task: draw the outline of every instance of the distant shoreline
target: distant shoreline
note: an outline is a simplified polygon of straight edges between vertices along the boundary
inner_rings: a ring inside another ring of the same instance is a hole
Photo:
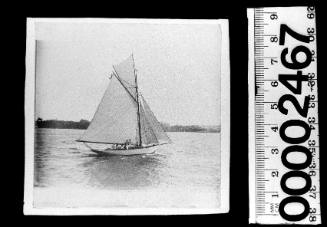
[[[79,122],[74,121],[52,120],[43,120],[39,117],[35,122],[35,127],[38,128],[43,128],[64,129],[78,129],[83,130],[87,129],[90,123],[88,120],[83,120],[82,118]],[[166,132],[189,132],[210,133],[216,133],[220,132],[220,126],[216,125],[210,126],[188,125],[171,125],[167,123],[161,123],[162,126]]]

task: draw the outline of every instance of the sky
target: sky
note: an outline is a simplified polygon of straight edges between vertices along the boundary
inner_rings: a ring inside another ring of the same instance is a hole
[[[211,23],[183,24],[176,22],[162,24],[158,22],[146,23],[120,23],[114,22],[108,23],[92,22],[36,22],[35,31],[37,41],[36,60],[36,118],[80,121],[80,119],[91,120],[105,90],[110,82],[109,77],[113,69],[112,65],[120,63],[133,53],[138,76],[139,89],[159,121],[171,124],[192,125],[220,125],[220,47],[221,34],[219,25]]]

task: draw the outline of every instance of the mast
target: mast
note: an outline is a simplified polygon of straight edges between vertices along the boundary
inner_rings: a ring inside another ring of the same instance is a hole
[[[136,87],[136,93],[137,109],[137,115],[138,125],[139,141],[139,146],[142,146],[141,128],[140,114],[140,110],[139,95],[138,89],[137,76],[133,54],[132,54],[134,70],[135,81]]]

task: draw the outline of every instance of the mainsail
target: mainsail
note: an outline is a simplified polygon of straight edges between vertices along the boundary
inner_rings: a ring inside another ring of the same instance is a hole
[[[139,95],[138,90],[133,56],[131,56],[120,64],[114,66],[115,72],[112,76],[110,83],[87,130],[85,132],[79,141],[85,142],[117,144],[121,144],[129,141],[134,144],[141,145],[154,145],[166,143],[170,143],[170,140],[143,97]]]
[[[137,104],[130,96],[123,87],[115,76],[113,76],[106,91],[90,124],[88,128],[80,139],[81,141],[103,143],[124,143],[125,141],[130,139],[133,143],[137,142],[136,132],[138,128],[137,113]]]
[[[136,99],[137,95],[137,89],[136,91],[137,85],[136,86],[135,68],[133,55],[132,55],[119,64],[115,65],[113,65],[115,72],[123,86],[129,91],[132,96]]]

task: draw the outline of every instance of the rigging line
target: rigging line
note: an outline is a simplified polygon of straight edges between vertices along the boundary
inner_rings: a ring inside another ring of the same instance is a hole
[[[137,106],[138,108],[137,107],[138,116],[138,120],[139,136],[139,142],[140,144],[138,145],[142,146],[141,128],[140,115],[140,109],[139,96],[138,89],[137,76],[135,67],[135,63],[133,55],[133,52],[132,54],[133,66],[135,79],[136,91]]]
[[[120,76],[119,78],[118,74],[115,69],[113,65],[114,70],[113,74],[124,88],[127,92],[132,98],[136,103],[137,101],[135,98],[127,88],[122,82]]]
[[[131,85],[130,83],[125,80],[121,78],[120,77],[121,81],[122,81],[128,85],[129,86],[125,86],[131,88],[136,88],[136,87]]]

